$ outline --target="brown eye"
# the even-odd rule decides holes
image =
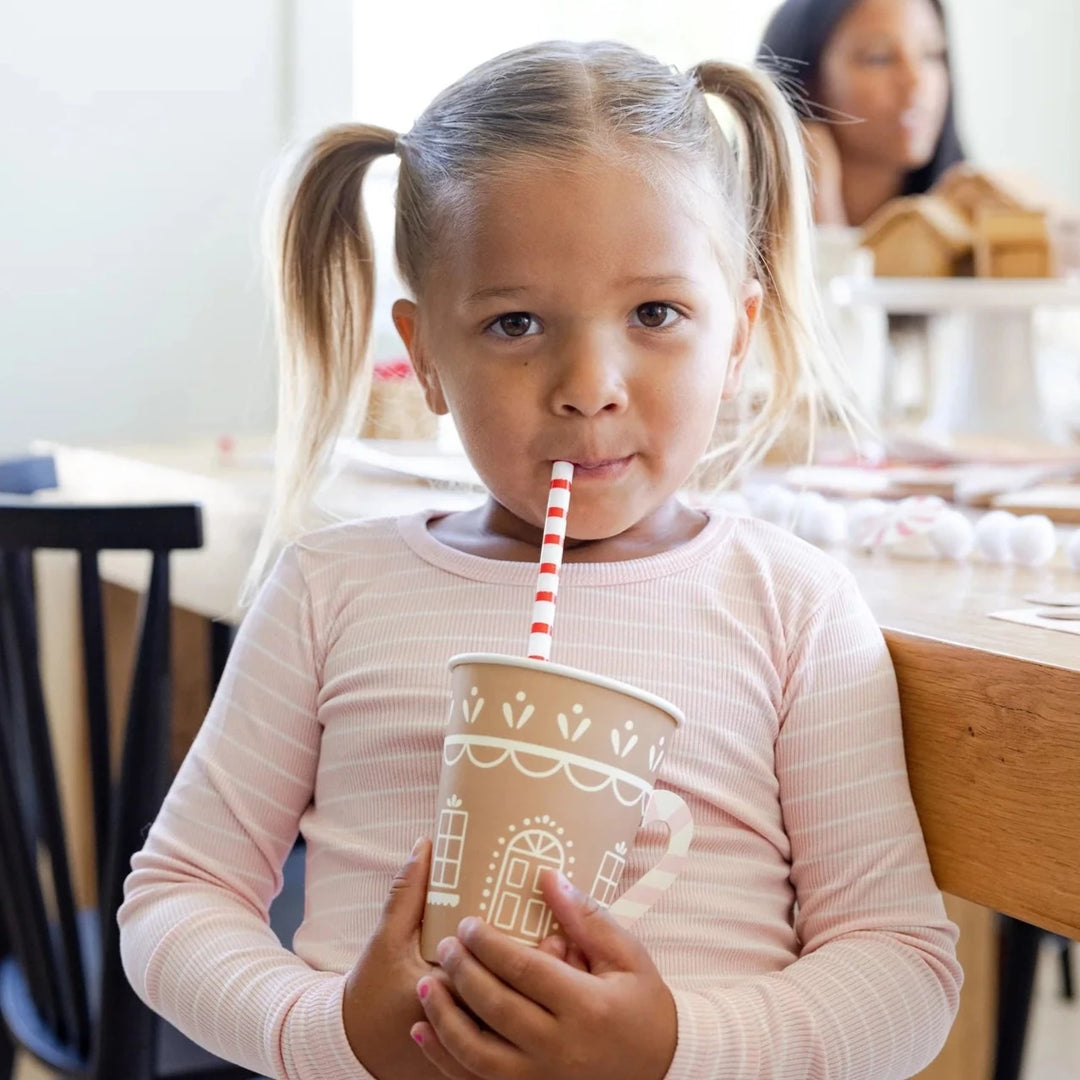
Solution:
[[[498,336],[502,336],[518,338],[528,335],[535,321],[532,315],[526,312],[514,312],[501,316],[492,324],[492,328],[498,330]]]
[[[635,313],[640,324],[648,328],[660,328],[668,324],[669,316],[675,313],[668,304],[657,302],[650,302],[638,306]]]

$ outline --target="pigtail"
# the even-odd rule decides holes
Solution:
[[[808,456],[812,454],[816,425],[823,417],[842,425],[855,440],[855,427],[867,427],[848,379],[818,295],[813,262],[813,227],[810,185],[799,123],[779,88],[766,75],[718,60],[698,64],[690,73],[702,90],[725,101],[740,125],[741,202],[747,207],[748,258],[764,292],[761,321],[770,355],[771,383],[765,400],[741,438],[716,452],[733,454],[732,475],[760,458],[774,441],[795,422],[807,424]]]
[[[284,175],[284,192],[269,203],[266,226],[280,359],[274,491],[271,507],[240,602],[248,603],[282,544],[300,533],[337,436],[344,430],[359,431],[371,378],[369,358],[374,290],[374,250],[369,226],[362,204],[362,182],[372,161],[396,150],[396,134],[380,127],[350,124],[326,130],[306,146],[295,166]]]

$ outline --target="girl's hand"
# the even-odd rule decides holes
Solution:
[[[427,977],[431,982],[444,978],[439,970],[422,959],[420,952],[420,927],[426,895],[431,847],[429,840],[419,841],[405,866],[396,875],[377,930],[347,979],[343,1003],[343,1017],[347,1039],[358,1061],[380,1080],[443,1079],[409,1036],[410,1028],[424,1016],[414,993],[417,979]]]
[[[476,918],[463,919],[457,936],[440,943],[440,961],[447,981],[424,976],[416,987],[426,1018],[412,1029],[428,1060],[451,1080],[475,1076],[492,1080],[660,1080],[667,1072],[676,1047],[677,1021],[674,1000],[643,946],[588,897],[551,871],[542,884],[543,894],[571,947],[577,946],[589,970],[585,971],[548,953],[522,945]]]
[[[431,849],[430,841],[422,839],[395,878],[377,930],[347,979],[343,1003],[343,1017],[347,1039],[359,1063],[381,1080],[443,1080],[443,1075],[421,1053],[409,1030],[425,1017],[416,995],[416,982],[423,977],[440,982],[446,993],[451,993],[446,973],[424,961],[420,953],[420,928],[426,896]],[[561,939],[553,936],[540,945],[550,955],[574,962],[574,950]]]

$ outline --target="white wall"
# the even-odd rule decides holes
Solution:
[[[103,444],[269,429],[274,413],[274,356],[262,287],[257,225],[266,183],[285,141],[353,115],[403,128],[436,90],[477,59],[465,46],[447,47],[454,32],[469,42],[486,26],[483,55],[529,36],[595,36],[623,21],[622,34],[684,65],[707,53],[749,59],[770,0],[677,0],[657,18],[653,4],[630,2],[613,14],[606,3],[550,0],[533,9],[528,23],[498,21],[495,0],[474,0],[443,10],[419,37],[409,7],[362,4],[353,41],[353,0],[190,0],[180,5],[142,0],[0,2],[0,454],[39,437]],[[1080,205],[1080,145],[1069,129],[1080,108],[1080,0],[949,0],[963,130],[972,156],[983,163],[1034,172],[1054,192]],[[384,317],[377,340],[382,351],[400,349]],[[389,202],[389,161],[372,186]],[[430,71],[417,55],[441,57],[446,70]],[[395,293],[384,258],[382,302]],[[355,100],[351,88],[354,48],[360,62]]]
[[[188,0],[183,4],[150,4],[136,0],[54,1],[0,6],[0,451],[11,450],[38,436],[99,444],[269,429],[274,415],[274,357],[263,291],[258,244],[260,204],[276,159],[288,138],[348,116],[351,103],[351,6],[347,0],[321,0],[305,9],[292,0]]]
[[[1080,142],[1073,133],[1080,109],[1080,0],[945,0],[950,23],[958,87],[960,122],[970,157],[986,166],[1020,170],[1036,177],[1053,195],[1080,207]]]

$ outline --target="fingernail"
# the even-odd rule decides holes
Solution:
[[[423,1046],[423,1036],[421,1030],[413,1030],[411,1033],[413,1039],[418,1045]]]
[[[577,891],[575,887],[561,870],[556,872],[558,889],[571,896],[575,895]]]
[[[420,837],[415,841],[410,854],[410,858],[414,858],[418,856],[422,848],[424,841],[424,837]]]
[[[441,964],[445,962],[451,953],[453,948],[453,939],[448,937],[440,941],[436,948],[436,955],[438,960]]]
[[[417,988],[417,992],[420,1000],[424,1001],[430,992],[430,983],[425,979],[420,981]]]

